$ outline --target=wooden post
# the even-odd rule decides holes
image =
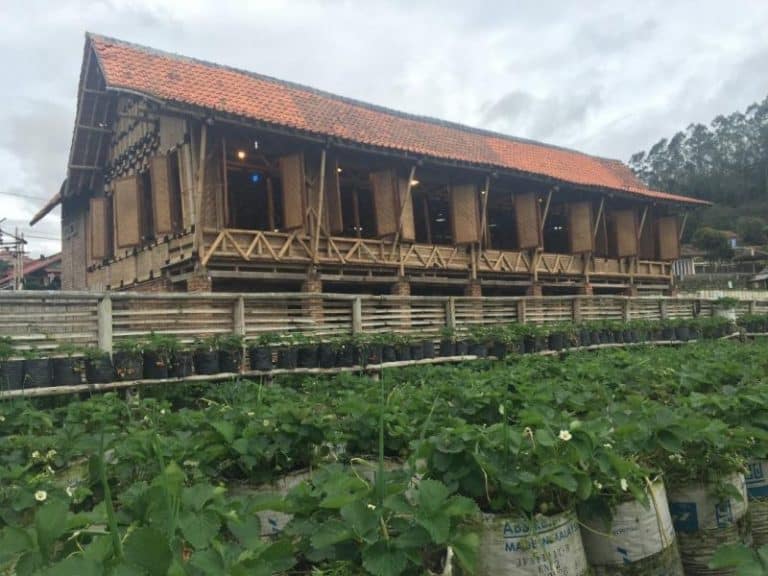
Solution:
[[[326,149],[323,147],[321,154],[321,162],[319,179],[318,200],[318,204],[316,212],[316,222],[313,232],[314,236],[313,241],[313,259],[316,264],[319,259],[318,255],[320,234],[322,223],[323,212],[326,164]]]
[[[456,325],[456,318],[455,297],[449,296],[445,302],[445,324],[447,328],[451,329],[455,329]]]
[[[748,302],[748,314],[753,315],[756,313],[757,306],[757,302],[753,300]]]
[[[196,206],[195,237],[198,253],[202,260],[204,253],[204,241],[202,215],[206,156],[207,138],[207,124],[204,118],[202,122],[199,156],[199,163],[197,169],[197,198],[195,204]]]
[[[98,345],[99,349],[105,352],[112,353],[113,341],[112,318],[112,302],[109,295],[106,295],[98,301],[97,310],[97,321]]]
[[[639,243],[641,239],[648,211],[648,207],[647,204],[644,208],[638,230],[637,237]]]
[[[240,296],[233,302],[233,334],[244,337],[246,334],[245,311],[245,306],[244,297]]]
[[[659,302],[659,309],[661,320],[666,320],[668,317],[668,311],[667,300],[662,298]]]
[[[631,299],[627,298],[623,300],[622,309],[623,322],[629,322],[631,319]]]
[[[526,303],[525,298],[517,301],[517,322],[522,324],[526,323]]]
[[[545,230],[546,221],[550,207],[553,190],[551,188],[548,192],[542,217],[541,221],[540,230],[543,234],[544,228]]]
[[[359,334],[363,332],[362,315],[362,299],[359,297],[357,297],[352,300],[352,321],[351,326],[352,334]]]
[[[678,240],[681,241],[684,233],[688,218],[689,213],[687,212],[685,213],[684,214],[683,219],[680,227],[679,236]]]
[[[394,240],[391,253],[390,258],[394,257],[398,244],[400,236],[402,232],[404,212],[405,206],[411,193],[412,183],[415,175],[416,165],[412,165],[407,182],[405,194],[401,200],[400,203],[398,215],[398,228]]]
[[[606,198],[602,197],[600,203],[597,215],[595,220],[595,224],[593,228],[593,241],[597,241],[596,240],[597,233],[601,218],[603,214],[605,199]]]
[[[490,182],[490,177],[486,175],[485,184],[485,189],[481,191],[482,197],[481,219],[480,228],[480,246],[481,250],[487,247],[487,211]]]

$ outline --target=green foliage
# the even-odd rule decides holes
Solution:
[[[716,117],[709,126],[692,123],[685,131],[659,141],[648,150],[634,154],[630,160],[630,165],[637,175],[653,188],[709,200],[720,205],[695,213],[688,227],[688,238],[700,225],[733,230],[741,234],[745,242],[761,243],[765,241],[765,227],[768,222],[764,216],[754,216],[768,213],[765,197],[768,192],[768,97],[761,102],[750,105],[745,112],[735,112],[729,115]]]
[[[14,353],[14,349],[12,337],[4,336],[0,338],[0,361],[9,359]]]
[[[734,253],[727,236],[724,232],[708,227],[701,227],[697,229],[692,238],[694,245],[702,250],[706,251],[708,258],[713,260],[722,259],[728,259],[733,257]]]
[[[113,346],[115,351],[131,354],[141,354],[143,351],[145,342],[137,338],[122,338],[115,341]]]
[[[711,569],[731,568],[735,569],[735,576],[768,576],[768,546],[763,546],[756,550],[747,547],[739,544],[722,546],[714,555],[709,565]]]

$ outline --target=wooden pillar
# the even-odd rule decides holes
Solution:
[[[392,310],[398,313],[398,318],[397,323],[399,329],[403,331],[410,330],[412,325],[411,318],[411,313],[410,302],[406,297],[401,300],[399,299],[392,303]],[[404,278],[400,278],[397,282],[391,285],[391,294],[395,296],[409,297],[411,293],[410,288],[410,283]]]
[[[306,316],[317,323],[322,323],[323,317],[323,299],[320,297],[307,297],[302,300],[302,308]],[[322,282],[318,275],[314,273],[310,273],[302,284],[301,289],[302,293],[318,295],[322,293]]]
[[[359,297],[357,297],[352,300],[352,313],[351,328],[352,334],[359,334],[363,332],[362,313],[362,299]]]
[[[245,312],[245,305],[244,298],[241,296],[233,301],[233,334],[244,337],[246,335]]]

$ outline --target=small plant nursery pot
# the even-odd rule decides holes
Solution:
[[[390,344],[387,344],[382,347],[382,362],[393,362],[397,361],[397,354],[395,346]]]
[[[448,357],[456,355],[456,345],[453,341],[449,340],[441,340],[440,343],[439,352],[440,356],[444,357]]]
[[[333,368],[336,363],[336,352],[333,346],[329,343],[321,343],[318,347],[318,364],[320,368]]]
[[[285,369],[295,369],[298,364],[298,349],[294,347],[287,347],[279,349],[278,353],[278,360],[277,362],[278,368]]]
[[[298,350],[298,356],[297,363],[299,367],[308,368],[315,368],[318,364],[318,345],[308,345],[306,346],[301,346]]]

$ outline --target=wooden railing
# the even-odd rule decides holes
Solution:
[[[134,337],[142,338],[153,332],[175,335],[186,341],[215,334],[237,333],[251,340],[266,332],[301,332],[325,335],[337,335],[363,332],[412,331],[434,334],[447,325],[462,330],[473,325],[516,322],[544,323],[566,321],[684,318],[712,314],[715,300],[681,297],[566,296],[560,297],[421,297],[288,293],[259,294],[217,293],[206,294],[114,292],[110,293],[21,291],[0,293],[0,335],[11,337],[18,348],[54,348],[63,343],[100,347],[110,351],[114,341]],[[736,313],[768,313],[768,300],[742,300]]]
[[[396,246],[390,241],[371,239],[339,237],[320,237],[317,253],[313,251],[309,237],[299,232],[272,232],[256,230],[226,229],[209,229],[204,232],[203,266],[207,265],[213,259],[233,259],[239,261],[263,261],[292,263],[349,264],[392,267],[402,269],[437,269],[470,272],[473,268],[478,272],[530,275],[557,275],[634,276],[669,278],[671,271],[671,263],[631,259],[626,261],[588,256],[504,250],[491,250],[473,251],[467,247],[403,243]]]

